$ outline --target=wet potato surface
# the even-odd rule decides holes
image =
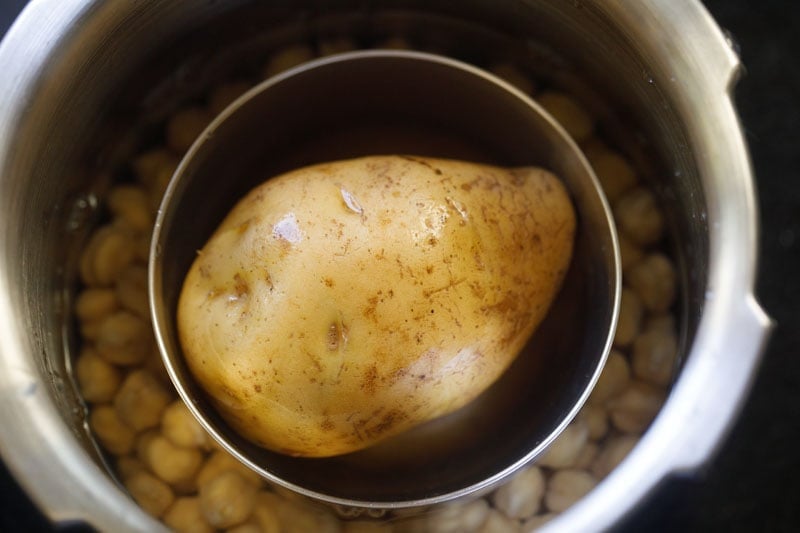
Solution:
[[[271,179],[248,194],[239,202],[199,253],[185,280],[178,307],[178,325],[182,347],[191,371],[235,430],[262,446],[290,455],[320,457],[352,452],[462,407],[491,385],[513,360],[549,309],[569,265],[575,233],[575,216],[565,188],[555,176],[539,168],[505,169],[450,160],[404,156],[374,156],[307,167]]]
[[[619,227],[622,250],[624,290],[619,324],[609,361],[587,405],[546,454],[487,497],[470,502],[452,504],[427,515],[411,519],[339,521],[331,510],[320,509],[269,486],[214,444],[175,395],[156,350],[147,307],[146,266],[150,234],[157,206],[180,157],[215,114],[257,80],[233,80],[209,91],[205,102],[179,109],[164,126],[164,145],[144,149],[129,163],[136,182],[119,181],[104,201],[110,218],[97,227],[84,248],[80,266],[81,286],[74,309],[83,346],[75,362],[75,377],[89,406],[89,429],[115,465],[115,474],[142,508],[176,531],[531,531],[577,501],[614,468],[634,446],[663,403],[677,353],[676,322],[672,311],[678,287],[673,260],[664,250],[664,220],[656,198],[629,159],[596,135],[594,120],[576,99],[551,87],[534,93],[543,84],[512,64],[500,63],[489,67],[540,101],[582,146],[605,189]],[[264,74],[272,74],[320,54],[346,50],[356,46],[345,38],[310,45],[295,45],[276,51],[265,63]],[[396,48],[408,46],[401,38],[385,43]]]

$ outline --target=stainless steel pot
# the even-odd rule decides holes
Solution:
[[[406,29],[435,48],[444,41],[469,43],[465,36],[537,60],[535,65],[568,85],[579,72],[576,90],[603,96],[628,126],[629,151],[649,152],[659,163],[650,177],[668,212],[684,289],[680,315],[684,359],[666,404],[638,446],[604,482],[548,527],[573,531],[601,529],[613,524],[668,475],[695,470],[713,454],[744,400],[770,323],[753,298],[757,233],[756,210],[749,161],[729,92],[739,72],[738,59],[718,27],[697,1],[516,0],[447,2],[387,1],[295,1],[289,8],[282,2],[171,0],[120,2],[94,0],[32,1],[0,46],[0,214],[0,320],[6,328],[0,339],[0,389],[2,393],[0,449],[5,462],[45,513],[55,521],[84,520],[100,530],[155,530],[160,526],[137,507],[109,475],[85,428],[85,409],[69,377],[70,355],[75,343],[67,317],[75,282],[75,255],[85,237],[112,168],[129,153],[136,137],[169,111],[177,95],[185,98],[209,79],[223,75],[238,59],[291,37],[349,29],[362,38],[390,29]]]

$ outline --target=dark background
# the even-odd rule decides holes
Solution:
[[[741,48],[741,59],[747,70],[736,90],[736,99],[755,169],[762,218],[760,264],[757,294],[765,309],[778,323],[747,404],[716,458],[700,473],[690,479],[667,480],[618,530],[623,531],[800,531],[800,357],[800,321],[796,302],[800,294],[800,93],[800,0],[705,0],[705,4],[723,28],[729,30]],[[0,531],[47,531],[51,529],[0,463]],[[0,0],[0,36],[26,2],[22,0]]]

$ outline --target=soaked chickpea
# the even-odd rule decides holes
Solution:
[[[333,38],[325,39],[319,42],[318,47],[319,55],[323,57],[340,53],[348,52],[356,50],[358,46],[350,37],[334,37]]]
[[[124,309],[141,319],[145,322],[149,323],[150,319],[150,313],[148,295],[148,291],[147,268],[141,264],[134,263],[129,266],[119,274],[115,284],[115,288],[116,298]]]
[[[676,273],[671,261],[662,253],[652,253],[645,257],[631,268],[628,277],[630,286],[636,291],[645,307],[651,312],[665,312],[671,307],[676,298],[677,286]]]
[[[160,422],[162,412],[171,399],[169,394],[160,383],[148,372],[144,370],[136,370],[129,374],[122,384],[114,400],[114,406],[121,420],[134,430],[139,431],[157,426]]]
[[[621,352],[612,349],[607,359],[604,369],[599,378],[588,400],[589,404],[602,404],[611,398],[616,396],[626,389],[629,382],[631,373],[629,363],[627,359]]]
[[[300,44],[286,47],[276,52],[270,59],[263,70],[262,77],[265,79],[306,62],[314,59],[315,55],[313,50],[310,46],[303,44]]]
[[[643,332],[634,342],[632,352],[632,365],[634,376],[656,385],[667,386],[671,380],[677,357],[677,339],[674,329],[674,320],[671,315],[651,318],[645,327]]]
[[[144,189],[138,186],[130,185],[120,185],[113,188],[110,192],[107,200],[109,208],[117,220],[117,223],[121,223],[136,232],[149,233],[154,222],[154,218],[150,208],[148,197]]]
[[[208,523],[217,528],[226,528],[243,523],[253,511],[255,504],[258,486],[234,470],[228,470],[221,473],[204,484],[200,485],[199,492],[202,512]]]
[[[145,471],[139,471],[127,478],[124,483],[131,495],[144,510],[155,517],[160,517],[172,504],[174,500],[174,494],[171,488],[167,484]]]
[[[103,405],[99,406],[95,406],[90,415],[89,420],[90,427],[104,448],[111,453],[115,455],[124,455],[128,453],[133,449],[135,437],[135,432],[122,421],[113,407],[109,405]]]
[[[518,473],[508,482],[495,491],[492,500],[495,507],[511,518],[524,519],[532,516],[538,512],[545,489],[545,478],[540,468],[536,466],[531,466]]]
[[[261,479],[257,474],[245,466],[224,450],[215,450],[209,457],[199,471],[197,475],[197,482],[199,486],[205,485],[213,479],[217,477],[223,472],[231,470],[237,472],[254,484],[260,484]]]
[[[618,323],[613,342],[615,347],[625,347],[631,344],[639,333],[644,312],[644,307],[640,297],[636,292],[628,288],[623,288],[621,292],[620,311],[619,309]]]
[[[558,513],[548,512],[530,518],[522,522],[521,527],[521,533],[533,533],[539,529],[558,515]]]
[[[609,440],[605,445],[598,453],[589,470],[598,478],[602,478],[609,474],[630,452],[639,441],[639,435],[620,435]]]
[[[194,481],[196,473],[200,467],[203,459],[202,453],[197,448],[186,448],[177,446],[161,435],[157,435],[148,440],[143,450],[144,461],[156,476],[170,484],[179,486]]]
[[[598,441],[606,436],[609,428],[608,415],[604,406],[594,403],[588,403],[582,410],[579,416],[584,420],[588,430],[588,438],[593,441]]]
[[[618,199],[614,206],[615,219],[619,230],[635,243],[641,245],[649,245],[658,242],[663,236],[665,222],[655,196],[650,190],[643,187],[638,187],[627,192]]]
[[[98,353],[111,363],[119,365],[139,365],[151,353],[154,343],[152,330],[149,324],[141,318],[127,311],[121,310],[107,317],[100,323],[98,332],[95,340]]]
[[[121,271],[130,264],[134,258],[133,237],[132,233],[120,226],[109,226],[98,229],[91,238],[84,251],[80,261],[80,272],[82,281],[89,287],[98,286],[110,286]]]
[[[119,369],[97,354],[95,350],[87,346],[82,351],[77,360],[75,371],[81,393],[86,401],[97,403],[104,403],[112,401],[122,381],[121,373]]]
[[[157,179],[164,169],[173,169],[177,168],[180,158],[166,148],[155,148],[140,155],[134,160],[132,165],[140,183],[147,189],[152,188]]]
[[[585,140],[589,139],[594,129],[594,124],[592,119],[583,107],[570,96],[561,92],[551,91],[546,91],[537,96],[538,103],[548,111],[558,123],[562,125],[567,132],[576,142],[580,143]]]
[[[458,503],[446,505],[443,509],[430,515],[427,520],[428,530],[444,533],[459,533],[467,531],[477,531],[486,521],[491,510],[486,500],[482,499],[463,504]]]
[[[212,533],[216,530],[206,521],[202,512],[199,497],[183,497],[176,499],[163,516],[164,523],[173,530],[179,533]]]
[[[557,512],[562,512],[589,492],[598,483],[592,474],[584,470],[572,469],[565,469],[558,471],[549,479],[545,496],[545,505],[550,511]]]
[[[77,297],[75,303],[75,313],[78,319],[82,322],[99,322],[114,312],[119,308],[119,303],[115,291],[109,288],[89,288],[82,291]]]
[[[178,112],[168,121],[166,134],[167,138],[167,145],[177,154],[181,155],[185,153],[208,125],[211,121],[213,117],[209,112],[204,109],[197,107],[189,107]]]
[[[637,178],[633,167],[628,163],[626,159],[619,154],[609,149],[605,148],[592,151],[586,151],[586,155],[602,186],[604,192],[609,202],[613,204],[621,196],[637,184]]]
[[[641,381],[631,381],[627,389],[621,394],[608,402],[608,407],[611,421],[616,428],[627,433],[641,433],[652,421],[664,403],[665,395],[662,389]]]
[[[545,453],[537,462],[538,465],[551,468],[564,468],[572,466],[575,462],[588,438],[589,434],[589,428],[584,419],[579,417],[574,421],[562,432]]]
[[[518,522],[510,518],[498,510],[492,509],[489,513],[483,524],[478,531],[481,533],[516,533],[519,531],[520,527]]]
[[[178,400],[168,406],[164,411],[161,422],[161,430],[165,437],[171,441],[174,445],[188,448],[195,447],[201,447],[207,444],[208,437],[204,429],[194,417],[186,406],[182,401]]]

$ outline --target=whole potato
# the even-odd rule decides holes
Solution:
[[[570,261],[575,231],[575,214],[564,187],[555,176],[539,168],[506,169],[457,161],[416,157],[376,156],[306,167],[267,181],[240,200],[198,255],[185,280],[178,306],[179,337],[189,368],[233,429],[265,448],[297,456],[323,457],[354,451],[464,406],[490,385],[507,368],[543,318],[558,291]]]

